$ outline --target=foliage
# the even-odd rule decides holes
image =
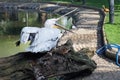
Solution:
[[[15,35],[21,34],[20,33],[22,27],[7,27],[5,33],[3,34]]]

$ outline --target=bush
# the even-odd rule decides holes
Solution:
[[[20,34],[22,27],[7,27],[5,33],[6,34],[12,35],[16,35]]]

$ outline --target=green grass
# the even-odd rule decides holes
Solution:
[[[120,1],[119,0],[115,0],[115,10],[114,15],[115,13],[114,20],[114,24],[110,24],[109,21],[109,13],[107,13],[104,26],[105,31],[106,35],[107,38],[109,43],[111,43],[120,44]],[[107,1],[109,0],[89,0],[87,4],[90,6],[99,7],[97,8],[102,8],[102,5],[105,5],[107,8],[108,6],[109,5]],[[116,7],[117,5],[117,9]]]
[[[108,21],[109,17],[108,19],[109,16],[107,14],[104,26],[105,31],[107,38],[110,44],[111,43],[120,44],[120,18],[119,20],[120,16],[120,12],[115,12],[114,20],[114,24],[109,24],[109,19]]]
[[[120,44],[120,26],[116,25],[112,24],[114,25],[106,24],[105,23],[105,28],[106,36],[110,44],[111,43]],[[113,27],[114,27],[114,28],[113,29]]]
[[[109,43],[111,43],[120,44],[120,0],[114,0],[115,2],[115,11],[114,15],[115,13],[114,20],[114,24],[110,24],[109,21],[109,14],[107,14],[105,21],[104,27],[107,38]],[[109,5],[108,0],[86,0],[86,5],[89,6],[100,8],[102,8],[102,5],[104,5],[108,8]],[[72,4],[80,5],[82,3],[80,2],[73,2]],[[63,0],[65,1],[61,0],[59,1],[68,2],[70,3],[70,0]],[[59,0],[55,0],[53,1],[57,1]]]

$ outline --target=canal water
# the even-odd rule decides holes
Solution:
[[[55,18],[60,16],[58,14],[54,14],[42,12],[31,10],[16,10],[2,9],[4,10],[0,10],[0,57],[5,57],[13,55],[19,53],[17,52],[21,52],[25,51],[25,47],[26,49],[29,45],[30,44],[25,45],[21,44],[23,45],[20,45],[20,47],[16,47],[15,44],[16,41],[19,40],[20,34],[21,29],[26,26],[32,26],[39,27],[43,27],[44,25],[45,20],[49,18],[53,18],[53,17]],[[66,21],[66,17],[65,20],[58,21],[60,22],[58,23],[65,23],[61,25],[66,25],[65,21]],[[69,25],[70,27],[70,24]]]

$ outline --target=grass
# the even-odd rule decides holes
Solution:
[[[120,19],[119,20],[120,16],[120,12],[117,11],[116,13],[115,11],[114,22],[113,24],[109,24],[108,20],[109,22],[108,17],[109,17],[107,14],[104,26],[105,31],[107,38],[110,44],[111,43],[120,44],[120,21],[119,23]]]
[[[109,14],[107,14],[105,21],[104,27],[107,38],[110,44],[111,43],[120,44],[120,18],[119,20],[120,16],[120,0],[114,0],[115,2],[115,11],[114,15],[115,13],[114,20],[114,24],[110,24],[109,21]],[[108,8],[109,5],[108,0],[86,0],[86,5],[89,6],[100,8],[102,8],[102,5],[104,5]],[[80,2],[75,2],[75,0],[74,1],[72,4],[80,5],[82,3]],[[70,4],[70,0],[63,0],[65,1],[61,0],[60,1],[65,2],[69,2]],[[54,1],[58,1],[59,0],[52,0]]]
[[[109,21],[109,12],[106,16],[105,23],[104,25],[105,33],[109,43],[120,44],[120,18],[119,20],[120,16],[120,1],[119,0],[115,0],[115,4],[116,5],[114,6],[118,6],[117,9],[119,10],[116,10],[116,7],[115,7],[115,11],[114,15],[115,13],[114,20],[114,24],[110,24]],[[100,1],[96,0],[89,0],[88,3],[89,1],[88,5],[91,6],[92,6],[96,7],[101,8],[101,6],[104,4],[107,8],[109,4],[108,4],[107,0],[98,0]]]

